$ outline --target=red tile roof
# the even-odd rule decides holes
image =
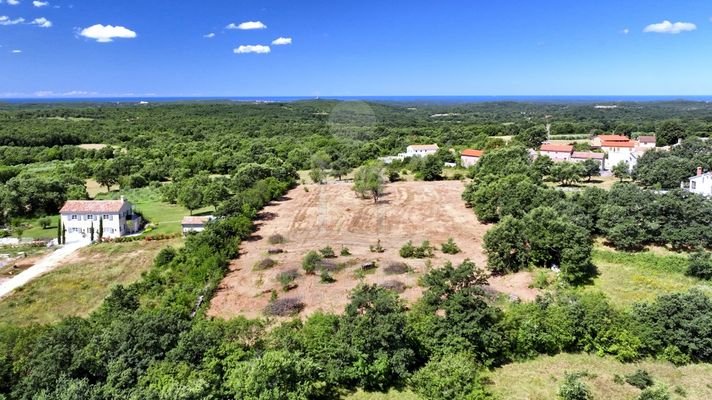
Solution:
[[[66,202],[60,211],[60,214],[70,213],[85,214],[116,213],[120,212],[125,202],[121,200],[105,200],[101,201],[97,200],[71,200]]]
[[[182,225],[203,225],[213,219],[213,217],[211,216],[185,216],[182,221]]]
[[[603,160],[605,156],[605,154],[603,153],[589,152],[573,152],[572,158],[577,159],[586,159]]]
[[[635,147],[635,143],[632,141],[628,140],[624,142],[622,141],[603,141],[601,145],[601,147],[633,148]]]
[[[654,144],[656,143],[656,137],[654,136],[639,136],[638,139],[639,143]]]
[[[475,157],[481,157],[483,154],[483,150],[482,150],[467,149],[463,150],[461,154],[462,156]]]
[[[540,150],[540,151],[551,152],[555,152],[570,153],[574,150],[572,145],[568,145],[550,144],[546,143],[541,145]]]
[[[598,137],[601,141],[614,142],[622,142],[629,141],[629,138],[625,136],[621,135],[598,135]]]

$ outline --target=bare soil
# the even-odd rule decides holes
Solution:
[[[401,297],[411,304],[420,297],[422,290],[418,285],[418,279],[429,266],[440,267],[448,260],[456,264],[468,258],[483,268],[486,264],[482,239],[489,227],[478,222],[472,210],[467,208],[461,198],[464,187],[461,181],[439,182],[401,182],[387,185],[385,194],[376,205],[371,199],[362,199],[353,192],[351,183],[336,182],[325,185],[308,185],[295,188],[280,201],[270,205],[262,211],[255,234],[241,245],[240,257],[232,262],[229,271],[211,302],[209,315],[227,318],[236,316],[257,317],[262,316],[274,290],[280,298],[292,297],[300,299],[306,306],[300,315],[305,316],[318,311],[341,313],[348,302],[350,292],[361,282],[381,284],[391,280],[401,281],[407,286]],[[319,275],[305,275],[301,265],[302,257],[311,250],[318,250],[328,245],[333,248],[338,257],[327,260],[336,264],[337,271],[331,273],[335,283],[321,283]],[[410,239],[416,246],[427,239],[436,248],[435,256],[428,261],[421,259],[402,259],[398,250]],[[301,272],[294,282],[297,287],[285,293],[276,276],[281,272],[296,268]],[[383,270],[389,263],[405,261],[412,271],[398,275],[387,275]],[[439,247],[451,236],[463,251],[456,255],[443,254]],[[530,280],[520,278],[501,287],[512,290],[527,289]],[[254,270],[255,264],[268,257],[278,262],[275,267],[262,271]],[[286,243],[278,245],[269,244],[268,239],[273,234],[282,234],[286,239]],[[375,262],[378,268],[360,273],[361,265],[368,262]],[[376,245],[378,239],[385,250],[382,254],[371,252],[369,247]],[[349,249],[351,256],[338,256],[343,245]],[[268,254],[268,250],[276,248],[284,250],[282,254]],[[524,287],[511,289],[518,284]]]

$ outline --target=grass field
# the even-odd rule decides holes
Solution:
[[[149,269],[157,253],[164,247],[171,245],[180,246],[181,240],[177,239],[170,241],[163,241],[120,243],[106,243],[93,245],[84,249],[53,271],[31,282],[0,301],[0,322],[25,326],[34,323],[54,323],[67,316],[85,316],[98,307],[116,284],[127,284],[138,280],[143,272]]]
[[[122,195],[133,204],[136,210],[138,211],[153,224],[157,226],[150,234],[168,234],[181,232],[181,221],[183,217],[189,215],[189,211],[184,207],[163,202],[157,189],[153,188],[142,188],[140,189],[134,189],[101,193],[96,196],[96,199],[118,199]],[[194,215],[208,214],[213,211],[213,207],[207,207],[193,212]]]
[[[695,288],[712,293],[712,283],[689,277],[684,274],[687,263],[687,256],[660,249],[637,253],[624,253],[597,246],[593,254],[593,262],[598,267],[599,276],[594,279],[594,284],[590,288],[601,291],[617,306],[626,307],[636,302],[653,300],[658,296],[663,294],[684,291]]]
[[[27,239],[29,238],[38,240],[45,239],[52,239],[56,238],[57,234],[57,224],[59,220],[59,215],[50,216],[51,222],[50,226],[46,229],[43,229],[39,222],[38,222],[40,218],[35,218],[21,221],[26,228],[22,234],[23,239]],[[14,233],[13,231],[13,236],[17,236]]]
[[[614,359],[582,354],[563,354],[555,356],[543,356],[530,361],[510,364],[494,371],[490,377],[493,383],[490,388],[498,398],[510,400],[548,400],[557,398],[557,391],[566,372],[586,372],[590,375],[581,379],[591,388],[594,399],[618,400],[634,399],[640,394],[640,390],[626,383],[616,383],[614,379],[616,375],[621,376],[628,375],[639,369],[644,369],[650,373],[655,381],[668,387],[673,399],[703,400],[712,398],[712,364],[698,364],[681,367],[676,367],[669,363],[654,361],[645,361],[638,363],[623,364]],[[685,393],[684,397],[679,393]]]

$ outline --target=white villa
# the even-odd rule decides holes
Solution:
[[[140,229],[141,219],[133,210],[132,204],[123,198],[119,200],[75,200],[67,201],[60,211],[62,225],[66,231],[67,241],[73,241],[83,238],[89,238],[93,226],[95,234],[95,239],[98,239],[100,220],[103,228],[103,238],[115,238],[134,233]]]
[[[631,170],[637,163],[638,156],[635,150],[636,146],[634,142],[626,138],[626,140],[613,140],[609,141],[605,140],[601,142],[600,148],[607,154],[607,158],[604,167],[606,170],[610,170],[621,162],[625,162]]]
[[[696,176],[689,178],[689,185],[687,189],[689,192],[699,194],[706,196],[712,196],[712,172],[703,173],[702,167],[698,167]],[[684,188],[684,183],[680,185]]]
[[[194,232],[202,232],[205,228],[208,222],[209,222],[215,218],[212,216],[187,216],[183,218],[181,223],[182,227],[182,231],[184,235]]]
[[[439,146],[436,144],[431,144],[427,145],[409,145],[406,150],[406,154],[398,154],[406,157],[422,157],[426,156],[433,155],[439,150]]]
[[[411,145],[407,146],[405,153],[400,153],[396,156],[391,156],[381,157],[378,159],[386,164],[390,164],[394,161],[402,161],[407,158],[414,157],[423,157],[436,154],[440,147],[436,144],[431,144],[429,145]]]

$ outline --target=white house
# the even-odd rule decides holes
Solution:
[[[539,154],[547,156],[554,161],[569,161],[571,158],[574,149],[572,145],[565,145],[557,144],[545,143],[541,145],[539,150]]]
[[[613,167],[621,162],[626,162],[631,170],[637,163],[638,156],[635,151],[635,142],[630,140],[622,141],[623,140],[607,141],[604,140],[599,147],[606,153],[607,157],[604,167],[607,170],[611,170]]]
[[[466,149],[461,152],[461,163],[463,167],[467,168],[476,164],[483,155],[484,152],[482,150]]]
[[[702,167],[698,167],[696,176],[689,178],[689,182],[688,191],[692,193],[700,194],[706,196],[712,196],[712,172],[703,173]],[[684,184],[681,185],[684,187]]]
[[[202,232],[205,228],[208,222],[209,222],[215,218],[212,216],[185,216],[181,222],[183,235],[193,232]]]
[[[134,213],[132,204],[123,198],[119,200],[75,200],[67,201],[60,211],[61,221],[66,232],[67,240],[72,241],[82,238],[89,238],[93,226],[95,234],[95,239],[98,239],[100,223],[103,228],[102,238],[114,238],[137,232],[142,224],[141,217]]]
[[[439,150],[439,146],[436,144],[431,144],[427,145],[409,145],[406,150],[405,157],[422,157],[426,156],[433,155]]]

